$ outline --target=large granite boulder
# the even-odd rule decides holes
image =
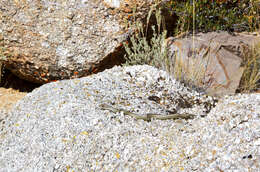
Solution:
[[[216,104],[213,98],[199,93],[184,86],[174,80],[168,80],[167,73],[150,66],[116,67],[90,76],[77,79],[59,81],[45,84],[29,93],[13,107],[9,113],[5,115],[0,111],[0,172],[58,172],[115,171],[231,171],[259,171],[260,158],[259,153],[260,140],[259,136],[260,110],[260,94],[248,94],[224,97]],[[150,122],[124,115],[123,109],[144,117],[148,113],[167,115],[176,112],[194,114],[195,119],[161,120],[154,119]],[[102,109],[103,104],[109,105],[117,110]]]
[[[194,36],[190,35],[186,36],[186,38],[175,38],[171,37],[167,39],[167,43],[169,56],[172,65],[167,69],[171,72],[175,71],[175,76],[178,70],[183,72],[178,76],[182,75],[180,79],[186,79],[197,87],[203,88],[210,95],[218,96],[235,93],[239,86],[242,75],[245,69],[243,64],[245,56],[249,51],[251,46],[260,41],[260,37],[256,35],[244,34],[238,34],[232,35],[226,32],[212,32],[210,33],[200,33]],[[193,76],[186,76],[191,75]]]
[[[40,1],[26,0],[21,1],[13,0],[0,0],[0,54],[5,63],[5,67],[21,78],[36,83],[45,83],[54,80],[82,77],[94,73],[98,72],[123,62],[124,48],[123,50],[122,42],[127,40],[133,29],[127,27],[129,21],[133,19],[133,12],[138,19],[145,19],[151,6],[155,4],[156,0],[76,0],[72,1],[66,0],[61,1],[55,0],[38,0]],[[175,20],[169,14],[166,18],[169,25]],[[157,6],[164,7],[167,1],[161,1]],[[163,15],[168,15],[164,9]]]

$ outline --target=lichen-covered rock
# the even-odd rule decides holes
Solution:
[[[197,87],[203,87],[207,93],[211,95],[218,96],[235,93],[239,86],[242,75],[245,69],[243,65],[243,59],[251,46],[260,41],[260,37],[252,35],[246,34],[240,34],[232,35],[226,32],[211,32],[209,33],[200,33],[194,36],[191,35],[184,38],[177,39],[172,37],[167,39],[167,43],[169,52],[170,59],[172,64],[181,64],[182,68],[182,74],[184,78],[188,78],[187,74],[192,74],[193,79],[202,81],[195,83]],[[172,65],[171,71],[178,70],[176,65]]]
[[[65,0],[61,1],[57,0],[24,0],[20,1],[14,0],[0,0],[0,44],[2,57],[5,57],[5,67],[21,78],[38,83],[45,83],[54,80],[73,78],[85,76],[122,63],[124,51],[122,47],[122,42],[127,40],[130,32],[127,28],[127,22],[133,18],[134,8],[136,16],[141,19],[147,16],[150,6],[155,3],[155,0],[122,0],[118,1],[104,0]],[[164,2],[162,2],[158,5],[163,6]]]
[[[225,96],[216,103],[214,98],[197,92],[186,87],[174,80],[170,80],[166,72],[147,65],[142,66],[116,67],[94,75],[78,79],[66,80],[45,84],[29,93],[12,108],[10,112],[6,114],[0,110],[0,172],[16,171],[23,172],[45,171],[49,172],[82,171],[178,171],[259,171],[260,153],[260,94],[245,94],[233,96]],[[163,120],[153,119],[149,122],[123,114],[124,109],[142,116],[149,113],[165,115],[169,115],[175,111],[182,114],[186,113],[197,115],[194,119]],[[121,111],[112,111],[103,109],[103,104],[109,105]],[[209,113],[204,111],[209,104],[214,106]]]

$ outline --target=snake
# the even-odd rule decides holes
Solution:
[[[187,119],[194,119],[196,115],[191,114],[187,113],[183,113],[183,114],[176,113],[168,115],[157,114],[153,113],[148,113],[144,115],[139,115],[135,113],[129,111],[121,108],[114,108],[113,106],[106,104],[100,104],[100,108],[103,110],[108,110],[115,113],[119,112],[123,112],[124,115],[127,115],[132,117],[138,120],[141,119],[145,121],[151,122],[150,121],[152,120],[150,119],[166,120]]]

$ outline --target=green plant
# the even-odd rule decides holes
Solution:
[[[158,67],[162,67],[162,63],[163,64],[161,60],[165,60],[167,55],[166,49],[161,46],[165,43],[166,37],[167,32],[164,30],[160,35],[162,20],[160,13],[160,10],[156,10],[155,14],[156,16],[157,24],[157,28],[154,27],[156,26],[151,26],[153,33],[151,40],[148,40],[147,35],[147,30],[149,22],[152,12],[155,9],[151,9],[148,15],[147,20],[146,26],[143,25],[142,22],[138,21],[134,22],[134,25],[132,25],[136,30],[136,31],[132,37],[130,38],[130,42],[125,42],[124,45],[127,54],[125,56],[126,61],[126,65],[131,65],[146,64]]]
[[[126,61],[125,65],[136,65],[147,64],[158,68],[164,70],[170,74],[170,76],[180,81],[186,85],[192,87],[196,89],[200,89],[204,87],[203,82],[204,75],[206,70],[204,65],[200,60],[193,59],[193,63],[188,64],[183,62],[181,57],[176,54],[172,56],[168,56],[166,34],[167,34],[166,30],[161,31],[162,21],[162,17],[160,13],[160,9],[156,9],[155,13],[157,25],[152,27],[153,34],[150,40],[147,37],[147,30],[152,9],[149,13],[147,21],[145,26],[139,21],[135,22],[133,27],[136,27],[136,32],[130,39],[129,43],[124,43],[124,48],[125,46],[126,53],[125,57]]]
[[[177,27],[175,30],[176,34],[187,31],[195,30],[199,32],[206,32],[219,30],[232,31],[256,31],[259,27],[260,5],[260,0],[191,0],[171,0],[169,3],[170,8],[179,18],[177,23]]]

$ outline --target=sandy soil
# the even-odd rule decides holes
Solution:
[[[8,88],[8,89],[0,87],[0,109],[10,110],[13,105],[19,100],[24,97],[27,93],[25,92],[20,92],[17,90],[11,89],[13,88]]]

